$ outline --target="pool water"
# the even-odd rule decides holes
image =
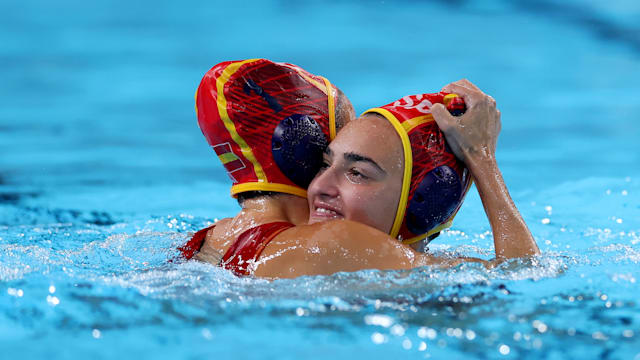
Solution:
[[[0,3],[0,336],[1,358],[41,359],[218,358],[267,359],[330,358],[541,359],[640,359],[640,118],[640,6],[630,1],[490,1],[479,3],[463,1],[248,2],[236,5],[220,1],[150,2],[25,1]],[[436,91],[449,82],[465,76],[497,99],[504,123],[496,154],[512,195],[543,252],[532,261],[513,261],[493,270],[470,264],[447,270],[424,268],[407,271],[366,271],[274,281],[236,277],[213,266],[196,262],[169,262],[190,233],[220,218],[232,215],[239,209],[228,195],[229,181],[197,128],[192,96],[203,74],[218,61],[255,57],[291,62],[328,77],[345,91],[359,112],[409,94]],[[472,189],[452,228],[431,244],[432,253],[492,257],[492,235],[479,199]]]

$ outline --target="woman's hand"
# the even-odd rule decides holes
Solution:
[[[500,113],[497,109],[495,100],[490,96],[484,93],[468,80],[464,79],[445,86],[442,90],[447,92],[454,93],[462,97],[465,101],[467,108],[466,112],[460,116],[452,116],[442,104],[434,104],[431,109],[434,118],[440,128],[443,132],[454,154],[463,161],[472,169],[477,162],[484,160],[491,160],[495,158],[495,154],[497,138],[501,128]]]
[[[536,255],[539,251],[536,242],[510,196],[497,164],[495,156],[497,138],[501,128],[500,113],[497,109],[494,99],[487,95],[467,80],[461,80],[443,87],[443,91],[454,93],[462,97],[465,101],[467,108],[466,112],[458,117],[452,116],[442,104],[435,104],[431,109],[435,120],[442,131],[455,155],[465,162],[471,173],[493,231],[495,251],[497,260]]]

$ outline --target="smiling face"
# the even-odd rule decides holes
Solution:
[[[366,224],[387,233],[391,230],[396,213],[402,187],[404,161],[401,141],[393,127],[386,119],[374,114],[367,114],[351,122],[340,131],[334,141],[330,143],[324,156],[324,166],[308,187],[308,198],[310,209],[309,224],[333,219],[348,219]]]

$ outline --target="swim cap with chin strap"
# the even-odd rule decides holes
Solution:
[[[460,207],[471,183],[470,173],[462,162],[458,160],[448,147],[443,134],[438,127],[430,111],[431,106],[435,103],[443,103],[454,116],[464,113],[465,107],[463,99],[454,94],[441,93],[411,95],[384,106],[368,110],[364,113],[374,113],[382,116],[390,122],[400,137],[403,145],[404,164],[403,184],[398,208],[390,234],[393,238],[398,237],[407,245],[427,238],[432,239],[443,229],[451,226],[452,220]]]
[[[330,140],[334,139],[336,131],[335,118],[336,90],[327,79],[312,74],[295,65],[284,63],[277,63],[264,59],[251,59],[242,61],[229,61],[218,64],[205,74],[196,92],[196,111],[199,125],[207,141],[219,157],[232,181],[231,195],[235,197],[239,193],[250,191],[274,191],[306,197],[306,189],[322,164],[322,154]]]

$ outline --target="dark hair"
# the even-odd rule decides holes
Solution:
[[[261,197],[270,197],[279,194],[278,192],[268,191],[248,191],[246,192],[238,193],[237,196],[237,200],[239,205],[242,206],[244,202],[244,201]]]
[[[346,96],[340,89],[336,87],[337,91],[337,97],[335,114],[336,122],[336,133],[349,121],[351,117],[354,112],[353,106],[349,100]]]

